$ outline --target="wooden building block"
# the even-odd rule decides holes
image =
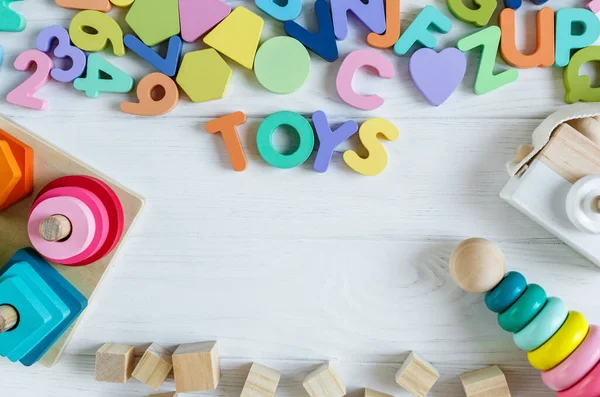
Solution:
[[[137,379],[156,390],[158,390],[163,383],[173,367],[172,362],[172,352],[153,342],[146,351],[132,373],[132,376]]]
[[[130,345],[110,344],[104,344],[96,353],[96,358],[95,371],[96,381],[116,383],[126,383],[131,377],[133,369],[134,359],[134,346]]]
[[[220,367],[218,347],[218,343],[213,341],[187,344],[180,345],[175,351],[172,356],[176,388],[176,392],[212,391],[216,389],[220,380]]]
[[[364,391],[364,397],[393,397],[393,396],[388,394],[370,389],[366,388]]]
[[[511,395],[505,376],[498,366],[494,366],[464,374],[460,378],[467,397],[511,397]]]
[[[303,386],[307,392],[312,397],[343,397],[346,393],[346,387],[338,372],[332,367],[331,362],[328,362],[307,375],[303,382]]]
[[[253,363],[247,378],[240,397],[273,397],[274,395],[280,380],[280,372],[256,363]]]
[[[414,352],[411,352],[397,373],[395,378],[397,383],[407,391],[418,397],[425,397],[439,378],[439,373],[433,365]]]
[[[167,392],[165,393],[154,394],[147,396],[150,397],[176,397],[179,395],[175,392]]]

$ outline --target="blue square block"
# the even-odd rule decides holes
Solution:
[[[0,303],[12,305],[19,313],[19,322],[15,328],[7,332],[0,334],[0,356],[7,356],[16,349],[30,349],[37,344],[44,335],[46,326],[52,319],[52,315],[44,304],[28,286],[26,282],[21,278],[17,276],[5,276],[0,282]]]
[[[14,277],[20,278],[27,286],[44,305],[51,315],[51,319],[35,332],[38,338],[33,346],[25,345],[13,348],[7,355],[8,359],[14,362],[20,360],[27,354],[67,317],[70,311],[61,299],[35,270],[26,262],[17,262],[3,273],[0,277],[0,283],[7,278]],[[19,310],[19,303],[14,303],[13,305],[19,313],[19,319],[25,317]]]
[[[39,274],[61,299],[67,306],[70,310],[69,315],[49,334],[33,349],[24,357],[21,359],[21,363],[27,366],[32,365],[37,362],[79,316],[87,306],[87,299],[67,280],[59,273],[43,258],[34,250],[30,248],[26,248],[16,252],[9,260],[4,268],[0,269],[0,276],[17,262],[23,261],[29,263],[34,270]]]

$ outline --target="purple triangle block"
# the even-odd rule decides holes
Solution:
[[[183,40],[190,43],[195,41],[207,33],[212,29],[231,13],[231,7],[219,0],[179,0],[179,8],[181,31],[181,36]]]

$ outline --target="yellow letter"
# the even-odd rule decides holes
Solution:
[[[381,118],[373,118],[365,122],[360,128],[359,133],[359,137],[369,154],[365,159],[361,158],[356,152],[349,150],[344,153],[343,158],[347,165],[355,171],[366,176],[374,176],[380,173],[386,168],[388,161],[388,157],[384,147],[378,140],[377,137],[380,133],[386,139],[393,142],[399,138],[399,130],[393,123]]]

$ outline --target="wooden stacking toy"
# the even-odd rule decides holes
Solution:
[[[18,250],[0,271],[0,341],[0,356],[7,357],[13,362],[19,361],[28,367],[38,361],[50,347],[78,317],[87,305],[87,299],[68,281],[32,249]]]
[[[521,350],[527,351],[530,364],[535,368],[542,371],[542,379],[549,388],[558,392],[557,397],[600,397],[600,328],[594,325],[590,326],[584,315],[575,311],[569,311],[561,299],[554,297],[548,297],[544,289],[536,284],[528,284],[524,276],[516,271],[505,274],[505,260],[500,250],[492,243],[484,239],[470,239],[461,243],[453,252],[450,259],[450,267],[451,275],[460,287],[469,292],[478,292],[485,293],[485,303],[490,310],[498,314],[499,325],[505,330],[512,333],[514,341]]]
[[[0,117],[0,211],[4,211],[0,219],[0,356],[27,366],[39,362],[47,366],[55,364],[69,341],[76,323],[112,262],[116,251],[143,205],[143,200],[69,156],[57,150],[24,129]]]
[[[30,213],[28,223],[28,234],[34,248],[47,259],[55,263],[71,266],[83,266],[97,261],[109,253],[120,240],[123,230],[124,215],[122,205],[113,190],[106,184],[98,179],[86,176],[69,176],[55,180],[43,188],[37,196]]]

